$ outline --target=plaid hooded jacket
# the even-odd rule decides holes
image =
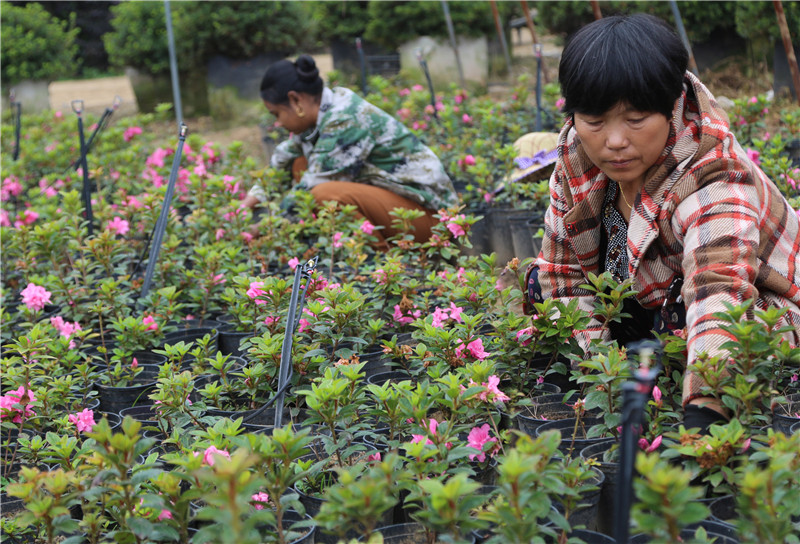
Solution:
[[[699,353],[719,354],[721,345],[731,339],[712,314],[725,310],[723,301],[735,305],[754,298],[759,309],[774,306],[789,309],[780,325],[790,324],[795,330],[786,336],[793,345],[800,345],[800,220],[772,181],[750,160],[731,132],[727,115],[717,105],[712,93],[690,72],[685,73],[684,90],[673,115],[670,132],[664,152],[646,174],[643,189],[634,204],[628,228],[629,277],[633,279],[639,303],[645,308],[659,308],[669,296],[668,289],[675,276],[685,278],[681,292],[686,308],[686,328],[690,366]],[[535,263],[543,297],[578,298],[582,309],[592,311],[593,297],[581,287],[590,272],[597,274],[603,269],[601,245],[602,205],[610,179],[585,155],[570,118],[559,135],[558,161],[550,181],[551,203],[546,214],[543,247]],[[684,403],[701,390],[700,378],[689,371],[684,379]],[[600,337],[601,324],[593,318],[588,329],[575,334],[585,349],[592,337]]]

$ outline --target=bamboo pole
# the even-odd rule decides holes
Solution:
[[[539,43],[533,22],[526,0],[520,0],[521,5],[526,19],[526,23],[532,37],[534,52],[536,52],[536,47]],[[543,62],[542,63],[541,69],[543,78],[545,83],[549,83],[549,77],[545,66]]]
[[[794,52],[794,48],[792,43],[788,25],[783,8],[781,0],[773,0],[773,4],[775,9],[780,29],[781,35],[792,77],[795,94],[795,96],[800,105],[800,69],[798,69],[798,62]]]
[[[507,70],[511,71],[511,61],[505,36],[497,7],[496,0],[491,0],[490,2],[493,15],[497,31],[499,35],[505,58],[507,66]]]

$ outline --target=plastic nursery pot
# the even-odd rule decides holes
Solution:
[[[711,516],[710,519],[713,521],[730,525],[732,521],[736,519],[737,513],[736,497],[732,494],[728,494],[715,499],[709,504],[709,508]]]
[[[575,530],[568,534],[568,538],[578,538],[587,544],[616,544],[615,539],[605,534],[589,530]],[[545,539],[546,544],[554,544],[556,541],[550,538]]]
[[[772,405],[773,416],[772,427],[776,432],[781,432],[788,436],[791,432],[792,427],[800,421],[800,394],[792,394],[786,396],[786,401]]]
[[[139,366],[143,369],[136,377],[131,380],[132,385],[121,387],[106,385],[99,380],[95,384],[100,400],[100,410],[107,413],[119,413],[122,409],[142,404],[151,404],[152,402],[148,397],[149,392],[155,389],[160,367],[156,365],[145,364]]]
[[[96,346],[85,349],[84,353],[90,366],[98,370],[103,371],[114,366],[115,362],[112,358],[114,345],[109,345],[107,353],[101,353]],[[138,365],[160,365],[168,361],[165,355],[155,353],[149,350],[135,351],[131,357],[136,359]]]
[[[382,385],[388,381],[398,382],[408,380],[415,381],[415,378],[404,371],[390,371],[386,372],[378,373],[366,379],[368,384],[378,385]]]
[[[530,406],[522,406],[514,417],[520,430],[532,437],[535,437],[537,429],[548,422],[553,421],[574,418],[575,413],[574,409],[559,401],[547,402]]]
[[[418,523],[401,523],[378,528],[373,532],[382,534],[384,544],[427,544],[426,532],[423,526]],[[476,539],[474,535],[466,535],[463,541],[475,543]],[[357,540],[362,543],[368,540],[363,536]]]
[[[692,540],[697,529],[702,526],[706,531],[709,538],[714,539],[715,544],[739,544],[740,542],[735,527],[726,523],[722,523],[711,520],[705,520],[695,524],[691,525],[680,532],[680,536],[684,541],[688,541]],[[629,544],[646,544],[652,541],[648,535],[634,535],[629,538]]]
[[[194,390],[203,389],[206,384],[216,381],[219,381],[220,375],[216,373],[213,370],[209,369],[204,371],[195,378],[194,383]],[[226,374],[230,379],[233,373],[240,371],[247,363],[246,359],[240,356],[228,355],[227,365],[224,369]],[[195,366],[198,364],[197,360],[193,360],[192,365]]]
[[[603,460],[603,455],[614,445],[618,442],[614,439],[607,439],[607,440],[590,445],[582,449],[579,455],[584,459],[593,461],[605,477],[601,486],[597,514],[597,524],[595,529],[606,534],[613,533],[614,503],[615,499],[619,466],[619,462],[607,462]]]
[[[593,426],[603,422],[602,418],[583,417],[577,427],[577,432],[574,432],[576,424],[576,418],[574,418],[550,421],[538,427],[536,431],[536,437],[549,430],[560,430],[562,439],[558,449],[566,455],[573,457],[577,456],[582,449],[593,444],[608,440],[608,437],[586,438],[585,434]]]
[[[592,467],[594,475],[583,484],[586,486],[597,486],[597,490],[582,493],[578,508],[570,514],[568,520],[571,526],[582,526],[591,531],[599,530],[597,525],[602,488],[606,478],[604,473],[596,467]],[[556,502],[556,509],[563,513],[563,506],[560,502]]]
[[[790,434],[795,434],[800,433],[800,422],[796,422],[790,429]]]
[[[141,423],[144,428],[149,426],[156,427],[158,426],[158,415],[156,411],[156,406],[152,402],[149,404],[142,404],[121,409],[119,412],[120,417],[124,420],[125,416],[130,417]]]
[[[240,332],[233,330],[225,330],[223,331],[219,331],[218,340],[218,351],[224,355],[229,355],[242,356],[243,352],[240,348],[241,341],[254,336],[254,331]]]
[[[210,355],[216,353],[218,349],[219,330],[212,327],[197,327],[189,329],[182,329],[165,334],[160,343],[161,348],[168,345],[173,345],[182,342],[189,344],[193,343],[209,334],[211,339],[210,350]]]

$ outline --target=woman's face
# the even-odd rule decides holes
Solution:
[[[586,153],[592,162],[598,167],[611,179],[623,185],[634,186],[638,189],[644,181],[645,173],[658,159],[665,147],[670,131],[670,120],[660,113],[644,112],[636,110],[623,102],[601,115],[574,114],[574,126]]]
[[[300,134],[313,127],[316,123],[318,107],[313,100],[307,100],[305,95],[299,95],[290,93],[289,104],[274,104],[265,100],[264,103],[269,112],[276,118],[276,123],[292,133]]]

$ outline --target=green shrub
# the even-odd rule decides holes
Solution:
[[[219,54],[235,58],[249,58],[265,52],[276,52],[288,55],[306,44],[309,39],[311,23],[302,2],[239,2],[204,1],[200,2],[171,2],[170,7],[178,65],[182,72],[203,68],[210,55]],[[164,7],[163,2],[125,2],[111,8],[114,15],[112,22],[114,30],[103,37],[111,64],[119,67],[130,66],[151,74],[169,72],[169,59]]]
[[[123,2],[111,8],[113,16],[111,23],[113,31],[102,36],[111,66],[122,67],[129,66],[151,74],[161,74],[169,71],[169,60],[166,28],[165,23],[164,4],[160,2]]]
[[[47,13],[39,4],[33,3],[20,7],[2,2],[2,49],[0,53],[3,85],[13,84],[26,79],[46,79],[51,80],[73,77],[78,70],[76,37],[79,31],[74,25],[74,20],[70,23],[60,21]]]

